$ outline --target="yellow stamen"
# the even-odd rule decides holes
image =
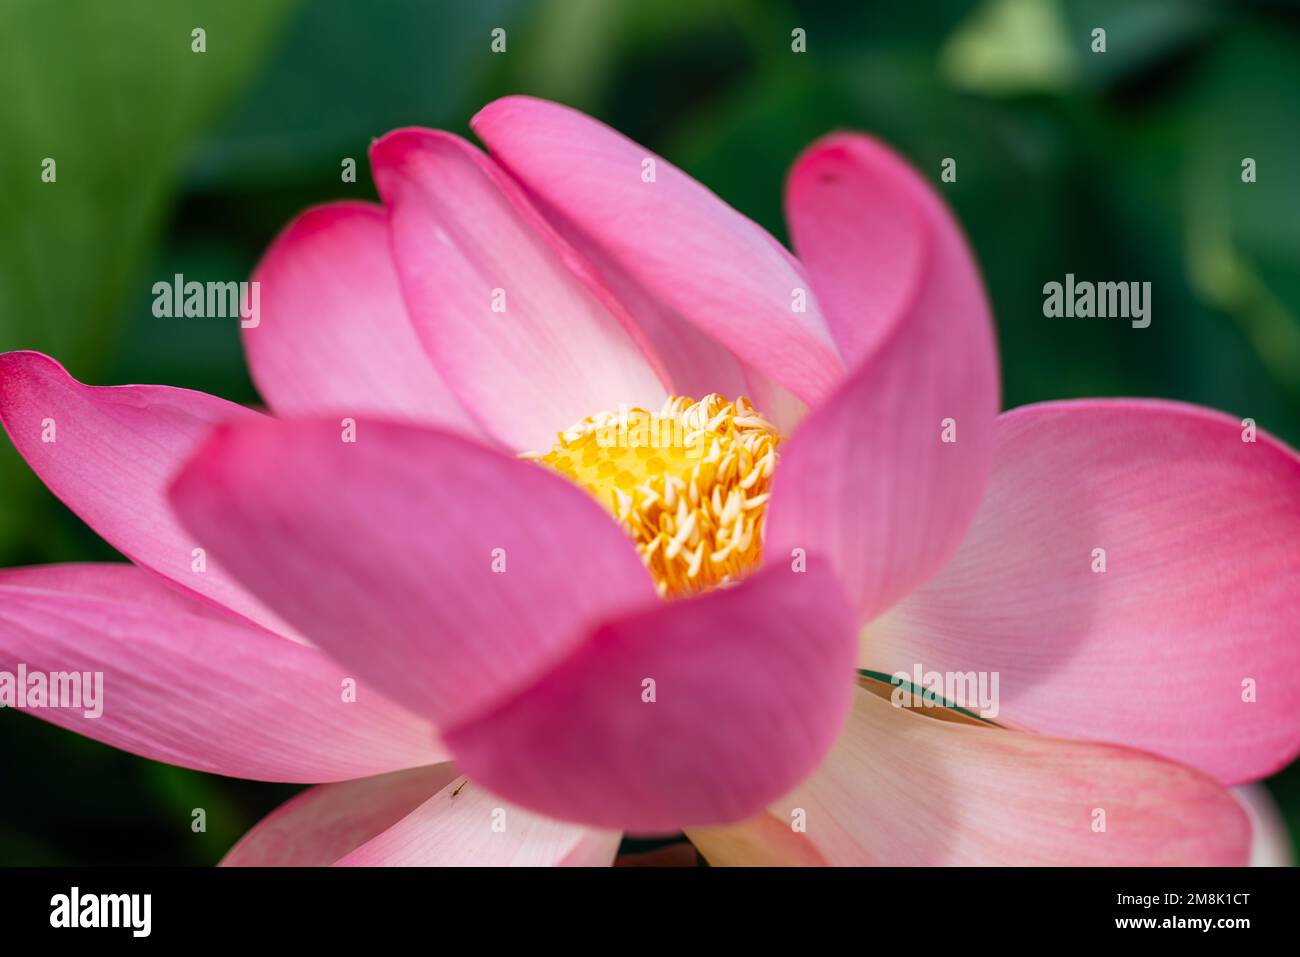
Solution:
[[[629,533],[663,597],[679,597],[740,579],[757,562],[761,554],[763,529],[780,436],[743,396],[732,402],[715,393],[697,401],[681,396],[668,398],[658,416],[639,408],[594,414],[561,433],[550,452],[526,454],[583,487],[601,503]]]

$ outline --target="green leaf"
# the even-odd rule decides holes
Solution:
[[[196,174],[199,186],[207,190],[300,187],[305,182],[339,184],[341,159],[347,155],[358,161],[360,191],[368,191],[365,156],[371,140],[393,128],[411,125],[442,127],[467,136],[469,116],[483,103],[492,72],[528,55],[531,5],[519,0],[476,0],[472,3],[450,3],[421,0],[333,0],[306,5],[285,33],[283,47],[229,119],[205,139]],[[506,30],[506,54],[491,53],[492,30]]]
[[[0,15],[0,223],[0,351],[31,348],[53,354],[79,375],[92,378],[104,365],[124,306],[148,279],[143,274],[193,142],[246,83],[295,0],[203,0],[185,5],[144,0],[5,0]],[[35,485],[6,443],[0,459],[0,546],[16,535],[21,509],[11,506]],[[192,30],[203,29],[206,52],[194,52]]]

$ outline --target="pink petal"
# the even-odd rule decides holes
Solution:
[[[196,572],[194,549],[207,545],[181,529],[165,499],[165,489],[174,474],[215,423],[230,419],[257,420],[257,413],[207,394],[162,386],[88,387],[74,380],[54,359],[36,352],[0,353],[0,419],[19,453],[53,493],[108,542],[133,561],[210,600],[284,635],[292,630],[232,580],[218,564],[204,558],[206,571]]]
[[[202,609],[193,612],[158,599],[149,572],[110,565],[100,584],[89,584],[81,595],[71,590],[67,571],[60,565],[0,577],[0,670],[14,675],[25,664],[27,673],[102,672],[101,715],[86,716],[98,708],[31,707],[30,713],[65,728],[141,756],[197,770],[259,780],[313,782],[358,777],[441,760],[445,755],[429,724],[392,705],[366,687],[356,687],[355,700],[345,700],[345,683],[354,676],[318,651],[237,622],[216,620]],[[124,575],[134,575],[144,600],[110,596],[122,586]],[[83,565],[74,574],[89,581],[94,574]]]
[[[862,134],[844,133],[828,136],[811,145],[795,162],[786,187],[787,220],[797,252],[811,276],[827,322],[848,365],[853,366],[879,349],[889,335],[923,308],[939,309],[939,303],[926,303],[925,298],[944,297],[944,306],[973,313],[969,318],[949,317],[949,322],[966,321],[975,329],[990,321],[978,272],[957,223],[926,181],[903,158],[873,138]]]
[[[549,816],[638,832],[659,832],[744,818],[793,786],[818,764],[835,738],[850,700],[853,630],[838,586],[829,575],[771,567],[736,586],[612,621],[530,689],[481,719],[444,730],[461,766],[471,778],[526,807]]]
[[[444,763],[365,778],[317,786],[304,791],[272,812],[239,840],[222,860],[221,867],[324,867],[332,864],[399,821],[458,776],[454,764]]]
[[[627,609],[658,602],[652,582],[627,536],[585,492],[535,463],[519,460],[453,435],[407,425],[371,423],[360,426],[355,444],[343,443],[335,423],[264,420],[218,430],[178,479],[172,494],[179,512],[254,593],[313,636],[313,641],[401,702],[441,725],[471,716],[531,682],[574,650],[595,623]]]
[[[1242,442],[1242,423],[1225,415],[1165,401],[1093,400],[1028,406],[999,418],[994,470],[979,516],[958,553],[944,571],[868,632],[863,651],[864,666],[889,673],[921,663],[927,671],[999,671],[1001,707],[997,720],[1046,733],[1129,744],[1199,767],[1228,784],[1259,779],[1291,761],[1300,745],[1300,457],[1261,432],[1256,443]],[[1105,573],[1094,573],[1098,548],[1105,550]],[[1248,679],[1256,701],[1243,700]]]
[[[859,690],[844,734],[821,769],[791,795],[770,808],[770,815],[737,829],[689,835],[711,863],[824,863],[834,865],[1242,865],[1250,850],[1250,828],[1245,816],[1229,793],[1195,770],[1120,747],[1049,738],[989,727],[940,721],[902,709],[867,691]],[[795,833],[794,822],[801,821],[807,831]]]
[[[584,260],[547,225],[518,187],[488,157],[454,135],[409,128],[390,133],[371,146],[375,182],[390,211],[393,249],[404,295],[417,332],[443,376],[468,410],[491,432],[515,449],[548,450],[556,433],[592,413],[626,404],[658,409],[667,393],[653,354],[633,322]],[[504,296],[504,311],[493,311],[494,297]]]
[[[616,831],[598,831],[541,817],[504,803],[477,783],[462,778],[452,782],[397,823],[337,862],[341,866],[611,866],[622,836]]]
[[[168,580],[145,571],[130,563],[92,563],[63,563],[20,567],[0,568],[0,586],[6,585],[40,589],[47,592],[59,592],[148,605],[166,611],[178,611],[190,614],[237,622],[243,620],[219,606],[203,602]]]
[[[674,394],[699,397],[715,392],[730,397],[748,395],[767,419],[788,435],[807,412],[807,407],[776,381],[741,361],[726,348],[668,305],[656,299],[625,272],[598,242],[581,233],[557,212],[544,210],[559,232],[597,269],[605,284],[632,315],[667,371]]]
[[[789,202],[792,231],[825,311],[837,324],[842,344],[859,363],[839,390],[807,419],[785,448],[774,482],[766,552],[775,561],[788,561],[793,549],[825,552],[842,578],[862,621],[880,613],[936,571],[955,550],[976,511],[991,456],[993,424],[999,402],[997,361],[988,306],[974,261],[954,220],[931,190],[902,161],[865,136],[842,134],[817,143],[798,161],[790,177]]]
[[[242,331],[251,371],[261,393],[280,415],[337,414],[405,419],[472,432],[477,431],[426,355],[407,316],[390,251],[387,218],[382,207],[350,200],[307,210],[284,229],[261,260],[252,278],[260,285],[260,322]]]
[[[727,349],[670,307],[654,298],[649,291],[639,285],[600,244],[581,232],[558,213],[541,206],[541,210],[558,231],[597,271],[606,286],[635,320],[665,369],[674,394],[699,397],[715,392],[731,397],[752,393],[748,368]]]
[[[670,339],[679,321],[690,322],[745,363],[784,386],[810,405],[827,395],[842,372],[841,362],[799,264],[770,235],[671,164],[592,118],[559,104],[515,95],[490,103],[470,123],[495,157],[538,197],[545,210],[584,238],[660,306],[658,312],[648,315],[654,340]],[[654,182],[642,180],[646,162],[654,162]],[[796,290],[807,295],[806,311],[797,311]]]

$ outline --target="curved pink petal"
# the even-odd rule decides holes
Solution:
[[[140,601],[129,596],[109,597],[123,585],[123,566],[108,566],[104,581],[76,594],[63,566],[47,566],[0,578],[0,671],[16,674],[22,665],[28,674],[102,672],[102,685],[92,677],[85,688],[100,687],[95,703],[82,698],[82,708],[30,707],[30,713],[65,728],[141,756],[197,770],[259,780],[313,782],[352,778],[443,760],[446,756],[430,725],[355,683],[354,675],[318,651],[234,621],[217,621],[204,610],[190,611],[153,596]],[[143,595],[157,588],[146,571],[130,568]],[[87,580],[94,576],[84,565],[75,574]]]
[[[539,215],[520,189],[491,159],[458,137],[430,130],[404,129],[387,134],[370,148],[376,186],[389,209],[393,251],[405,299],[416,330],[440,372],[467,409],[498,438],[519,450],[548,450],[556,434],[596,411],[615,410],[622,404],[658,409],[667,394],[651,349],[631,319],[585,261]]]
[[[1124,743],[1192,764],[1229,783],[1253,780],[1284,766],[1300,748],[1300,457],[1266,435],[1244,443],[1241,421],[1203,409],[1155,400],[1092,400],[1027,406],[999,417],[993,476],[975,524],[950,565],[866,634],[862,654],[866,667],[890,673],[922,663],[926,670],[1000,672],[1000,721],[1047,733]]]
[[[662,364],[674,394],[699,397],[715,392],[731,397],[748,394],[757,401],[750,383],[753,370],[748,368],[726,348],[639,285],[599,243],[581,232],[558,213],[539,206],[551,224],[597,271],[606,286],[634,319]],[[766,414],[767,406],[759,406]]]
[[[740,360],[721,344],[641,286],[627,274],[598,242],[582,234],[558,213],[544,208],[550,221],[567,241],[596,268],[605,284],[635,319],[667,372],[674,394],[699,397],[716,392],[729,397],[747,395],[766,418],[788,435],[807,412],[807,406],[773,379]]]
[[[305,790],[272,812],[243,836],[222,859],[221,867],[327,867],[401,820],[458,776],[454,764],[443,763],[364,778],[322,785]]]
[[[487,709],[567,656],[597,622],[628,609],[658,602],[653,583],[628,538],[589,494],[534,463],[513,458],[457,436],[412,426],[382,423],[361,424],[354,444],[342,442],[335,422],[265,420],[219,429],[182,473],[172,491],[178,511],[247,586],[325,649],[399,701],[443,725]]]
[[[844,582],[861,621],[874,617],[934,573],[955,550],[977,509],[991,456],[993,424],[999,401],[997,360],[988,306],[974,260],[954,220],[928,186],[899,158],[865,136],[842,134],[820,141],[802,156],[791,173],[788,200],[792,233],[825,310],[857,364],[843,385],[808,418],[785,447],[774,481],[765,552],[775,561],[787,561],[793,548],[826,553]]]
[[[811,404],[825,397],[844,370],[800,265],[770,235],[671,164],[589,116],[561,105],[529,97],[511,96],[490,103],[470,123],[496,159],[537,196],[544,210],[603,252],[603,258],[653,299],[659,308],[638,313],[656,342],[671,341],[680,323],[690,323],[744,362]],[[690,374],[700,368],[688,362],[673,369],[701,390],[706,380]]]
[[[243,329],[243,339],[252,375],[262,395],[279,415],[342,414],[352,416],[380,416],[415,421],[473,433],[478,431],[429,360],[408,318],[391,255],[387,219],[383,207],[361,202],[338,202],[305,211],[281,232],[256,268],[252,279],[259,284],[259,323]]]
[[[109,387],[85,386],[71,377],[56,360],[37,352],[0,353],[0,419],[16,448],[49,489],[96,532],[128,558],[185,588],[272,630],[291,635],[291,629],[231,579],[222,567],[194,550],[207,545],[181,528],[165,498],[166,487],[178,469],[215,423],[228,420],[255,420],[262,417],[249,409],[203,393],[162,386],[137,385]]]
[[[452,781],[408,815],[337,862],[341,866],[611,866],[622,836],[618,831],[603,831],[541,817],[503,802],[477,783],[463,778]]]
[[[645,833],[736,820],[753,813],[813,770],[833,741],[850,703],[853,630],[839,587],[830,575],[771,567],[736,586],[611,621],[534,686],[478,720],[445,729],[445,736],[466,774],[517,803],[552,817]]]
[[[957,223],[929,184],[900,156],[869,135],[839,132],[811,144],[795,161],[787,182],[785,206],[793,244],[810,275],[828,325],[849,368],[878,350],[890,334],[913,318],[919,309],[949,310],[948,323],[968,323],[976,329],[990,321],[978,271]]]
[[[741,827],[689,835],[712,864],[768,863],[852,865],[1102,865],[1107,866],[1242,865],[1249,854],[1251,835],[1247,818],[1230,794],[1198,771],[1121,747],[1051,738],[983,726],[937,720],[894,706],[869,691],[858,690],[847,728],[824,765],[792,794],[770,807],[769,813]]]
[[[0,568],[0,586],[30,587],[49,592],[62,592],[76,595],[126,601],[156,607],[164,611],[176,611],[223,620],[240,622],[241,618],[219,606],[204,602],[162,577],[150,573],[131,563],[89,562],[85,563],[64,563],[18,567]]]

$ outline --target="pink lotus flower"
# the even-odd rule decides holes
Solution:
[[[255,827],[227,857],[227,864],[609,863],[621,834],[685,830],[713,863],[1245,863],[1251,849],[1248,819],[1224,786],[1263,778],[1300,751],[1300,458],[1266,434],[1245,442],[1240,422],[1208,410],[1148,399],[1056,402],[1001,413],[992,321],[976,265],[957,225],[929,185],[886,147],[860,134],[836,134],[811,146],[792,168],[786,204],[797,256],[668,163],[577,111],[515,96],[490,104],[471,123],[492,157],[449,133],[405,128],[379,139],[370,156],[384,207],[345,201],[307,211],[281,234],[260,264],[261,322],[243,333],[252,373],[276,419],[198,393],[159,386],[85,387],[35,352],[0,356],[0,416],[16,447],[52,491],[133,563],[11,569],[0,575],[0,666],[105,671],[104,716],[49,709],[40,716],[142,756],[239,778],[318,783]],[[893,707],[854,672],[911,672],[916,665],[945,672],[999,673],[999,728]],[[630,422],[674,429],[682,443],[636,449],[600,434]]]

